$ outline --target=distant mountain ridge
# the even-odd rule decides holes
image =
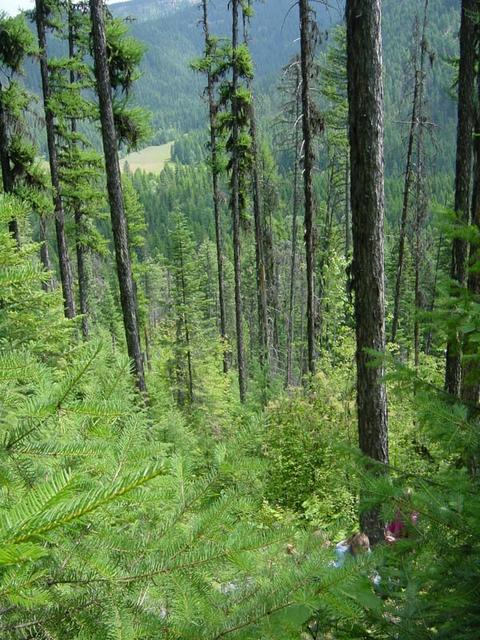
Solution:
[[[184,133],[204,129],[207,124],[207,110],[203,100],[205,79],[191,70],[190,63],[203,54],[203,34],[200,23],[200,0],[132,0],[109,5],[114,15],[133,18],[129,22],[130,34],[147,45],[141,68],[142,72],[135,89],[137,103],[152,111],[154,136],[152,144],[161,144],[178,138]],[[386,118],[386,157],[388,173],[400,176],[404,169],[405,135],[411,106],[412,72],[408,62],[411,57],[413,22],[424,3],[420,0],[383,0],[383,30]],[[438,171],[453,173],[456,124],[456,103],[448,96],[448,90],[454,83],[454,71],[447,61],[458,55],[458,34],[460,18],[460,3],[456,0],[430,0],[429,22],[427,38],[433,69],[428,69],[427,89],[429,118],[435,125],[431,132],[436,150],[433,163]],[[255,93],[261,125],[271,129],[271,119],[278,111],[278,96],[276,89],[281,79],[282,69],[298,51],[298,8],[293,0],[265,0],[253,3],[255,14],[251,22],[250,45],[255,66]],[[323,38],[323,48],[329,44],[329,33],[334,25],[343,21],[345,0],[328,0],[328,7],[319,2],[312,3]],[[231,19],[227,8],[228,0],[209,0],[210,31],[213,35],[230,37]],[[27,64],[27,84],[35,93],[40,93],[40,79],[37,64],[32,61]],[[52,55],[65,55],[65,47],[52,39]]]
[[[132,0],[128,2],[110,5],[113,14],[132,17],[130,29],[133,36],[146,44],[147,49],[142,66],[143,75],[137,83],[136,93],[139,104],[148,107],[154,114],[155,143],[163,143],[175,138],[179,133],[196,129],[206,126],[206,110],[201,98],[205,80],[189,68],[192,61],[203,54],[203,33],[199,22],[201,15],[200,0]],[[254,3],[254,16],[251,22],[250,44],[255,66],[255,83],[263,97],[269,101],[273,89],[279,80],[281,70],[298,50],[298,10],[291,0],[268,0]],[[231,19],[227,6],[227,0],[209,0],[209,18],[211,34],[229,37],[231,29]],[[321,29],[327,29],[343,17],[343,0],[331,0],[330,5],[339,9],[328,8],[322,4],[315,5],[318,21]],[[150,11],[153,17],[147,17]]]
[[[110,8],[115,15],[119,17],[133,16],[138,22],[143,22],[152,19],[157,18],[171,14],[190,5],[194,5],[198,0],[132,0],[134,1],[120,2],[111,4]]]
[[[191,72],[190,63],[203,53],[203,35],[200,23],[200,0],[132,0],[111,6],[113,14],[132,17],[131,34],[146,44],[147,50],[142,66],[143,75],[138,82],[136,92],[139,103],[151,109],[154,117],[155,144],[175,139],[180,133],[206,127],[206,109],[201,97],[206,80]],[[392,172],[402,172],[405,126],[401,124],[408,117],[412,82],[408,62],[411,56],[412,35],[415,16],[423,7],[422,0],[383,0],[383,15],[382,26],[384,50],[387,142],[387,165]],[[282,67],[298,52],[298,8],[292,0],[266,0],[253,3],[254,16],[251,22],[251,49],[255,67],[255,94],[262,104],[257,112],[269,115],[277,111],[275,89],[280,80]],[[428,110],[442,135],[438,137],[438,148],[435,160],[438,169],[452,171],[456,124],[456,106],[446,93],[453,80],[453,72],[445,61],[458,54],[458,33],[460,12],[458,0],[430,0],[428,42],[434,54],[434,69],[427,82]],[[328,32],[344,18],[344,0],[329,0],[328,5],[318,2],[312,3],[323,38],[323,48],[329,43]],[[219,36],[230,36],[231,24],[227,0],[209,0],[210,33]]]

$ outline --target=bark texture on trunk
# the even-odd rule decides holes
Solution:
[[[349,151],[348,149],[346,152],[344,180],[345,188],[345,261],[348,265],[351,256],[352,234],[350,216],[350,174]]]
[[[382,353],[385,349],[384,268],[384,178],[382,53],[381,34],[381,0],[346,0],[347,30],[347,61],[351,182],[351,202],[353,233],[353,270],[355,297],[358,427],[360,448],[365,455],[380,463],[388,464],[388,434],[386,389],[383,379],[384,371],[383,366],[372,363],[372,357],[368,350]],[[377,510],[372,510],[361,515],[361,526],[373,543],[383,538],[383,527]]]
[[[112,96],[107,57],[104,13],[102,0],[90,0],[95,69],[100,108],[100,114],[110,210],[122,310],[128,353],[133,363],[137,386],[142,393],[146,391],[143,360],[140,342],[136,304],[136,296],[128,244],[128,234],[121,182],[120,166],[118,157],[117,138],[114,123]]]
[[[478,405],[480,400],[480,368],[478,358],[478,346],[475,342],[471,343],[467,337],[464,343],[464,354],[470,356],[474,356],[474,359],[464,362],[462,376],[462,388],[461,395],[463,400],[469,404]],[[478,100],[480,100],[480,72],[477,72],[477,108],[475,120],[475,135],[473,141],[474,166],[471,211],[471,224],[480,229],[480,112]],[[480,261],[480,249],[478,244],[470,248],[470,264],[473,268],[468,275],[467,285],[472,297],[478,301],[480,294],[480,274],[477,269]]]
[[[301,63],[302,87],[302,117],[303,139],[304,212],[307,288],[307,319],[308,369],[310,374],[315,374],[315,304],[314,281],[315,257],[314,218],[314,199],[312,179],[314,158],[312,126],[311,121],[311,93],[310,81],[312,58],[310,31],[310,5],[308,0],[299,0]]]
[[[478,0],[462,0],[461,9],[459,78],[458,83],[458,117],[455,186],[455,210],[459,220],[468,225],[470,213],[470,192],[472,165],[474,115],[474,94],[476,51],[475,52],[476,32],[474,14],[479,5]],[[445,379],[445,390],[455,396],[460,396],[461,388],[461,336],[458,334],[450,338],[447,347]],[[456,238],[453,242],[452,249],[452,257],[451,276],[461,287],[466,285],[468,244],[465,240]]]
[[[55,136],[54,115],[49,105],[50,97],[50,85],[46,36],[44,13],[45,9],[43,0],[36,0],[36,23],[39,47],[40,66],[44,107],[51,180],[53,191],[53,198],[55,214],[55,224],[60,273],[64,303],[64,311],[67,318],[73,318],[75,314],[75,308],[71,267],[65,231],[65,218],[60,189],[59,169]]]
[[[245,357],[244,352],[243,323],[243,316],[241,286],[241,240],[240,217],[240,165],[238,149],[239,137],[239,112],[236,94],[239,87],[239,80],[238,67],[236,59],[238,46],[238,34],[239,0],[232,0],[232,37],[233,59],[232,86],[232,117],[233,121],[232,130],[232,187],[231,202],[233,235],[235,290],[235,309],[237,348],[237,358],[240,398],[241,402],[245,402],[247,386]]]

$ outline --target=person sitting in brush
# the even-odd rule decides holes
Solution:
[[[391,544],[396,542],[399,539],[405,538],[409,537],[409,528],[405,522],[403,514],[410,513],[410,521],[413,526],[416,527],[418,519],[418,512],[414,511],[411,504],[412,490],[408,488],[405,492],[405,500],[406,504],[403,509],[398,509],[395,515],[395,518],[385,526],[384,535],[386,542]]]
[[[337,568],[344,566],[345,558],[349,556],[355,558],[364,553],[370,553],[370,544],[368,536],[364,532],[359,532],[338,543],[335,548],[336,558],[337,558],[333,565]]]

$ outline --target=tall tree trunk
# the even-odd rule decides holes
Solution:
[[[150,347],[149,328],[148,324],[146,323],[144,327],[144,333],[145,351],[147,367],[148,371],[152,371],[152,363]]]
[[[417,199],[416,206],[414,235],[415,233],[415,246],[414,250],[415,270],[414,297],[415,314],[414,321],[414,359],[415,369],[418,370],[420,358],[420,329],[419,314],[422,308],[421,284],[420,279],[422,259],[422,233],[426,212],[427,206],[425,190],[425,182],[423,158],[423,141],[422,126],[420,126],[417,143],[418,150],[417,157]]]
[[[50,272],[52,271],[52,267],[49,254],[47,235],[46,217],[41,213],[39,216],[39,236],[41,244],[40,249],[40,259],[45,270],[45,271]],[[54,284],[52,277],[50,277],[48,281],[42,283],[42,286],[45,291],[53,290]]]
[[[434,311],[436,302],[438,279],[440,268],[440,264],[441,254],[443,242],[443,235],[440,235],[438,242],[437,252],[435,262],[434,276],[434,280],[432,289],[432,293],[430,302],[428,306],[428,310],[431,314]],[[430,327],[428,331],[426,340],[425,345],[425,352],[428,356],[430,353],[433,335],[432,327]]]
[[[45,9],[44,0],[36,0],[36,23],[39,47],[40,67],[41,75],[49,160],[55,215],[55,224],[60,273],[64,303],[64,311],[67,318],[73,318],[75,314],[75,308],[71,267],[65,231],[65,218],[63,204],[60,189],[59,170],[55,137],[54,115],[49,104],[51,94],[49,76],[45,21]]]
[[[350,198],[349,194],[350,186],[350,175],[349,152],[347,148],[345,162],[345,172],[344,176],[345,188],[345,261],[348,266],[351,254],[352,237],[351,236],[350,207]]]
[[[383,464],[388,464],[388,437],[387,404],[383,365],[374,364],[368,350],[383,353],[385,349],[384,266],[384,157],[383,136],[384,132],[381,27],[381,0],[347,0],[346,7],[347,29],[347,62],[351,183],[351,198],[353,233],[353,268],[355,297],[358,431],[361,451],[367,456]],[[361,526],[373,543],[383,538],[383,526],[377,508],[361,514]]]
[[[462,374],[462,399],[469,404],[478,405],[480,398],[480,369],[478,361],[478,346],[475,342],[471,343],[467,337],[464,341],[464,354],[474,358],[464,363]],[[471,212],[472,224],[480,231],[480,109],[479,105],[480,95],[480,71],[477,71],[477,105],[475,121],[475,135],[473,141],[474,163]],[[477,243],[470,248],[470,261],[471,269],[468,275],[467,285],[472,298],[477,301],[480,295],[480,274],[477,269],[480,262],[480,248]]]
[[[334,197],[335,161],[335,157],[332,157],[330,161],[327,189],[327,194],[325,218],[323,226],[323,232],[321,236],[320,249],[320,258],[318,268],[318,294],[317,309],[316,336],[317,334],[320,349],[323,350],[324,346],[323,341],[323,331],[324,327],[323,316],[325,311],[324,306],[324,301],[326,269],[329,252],[330,248],[333,222]]]
[[[265,270],[268,318],[268,334],[269,355],[270,369],[273,375],[277,370],[279,347],[278,312],[279,307],[278,294],[278,281],[275,256],[273,227],[271,210],[268,211],[268,217],[264,206],[263,222],[264,226],[263,230],[264,246]]]
[[[7,114],[3,102],[3,89],[0,82],[0,161],[1,165],[3,189],[5,193],[9,193],[13,192],[14,182],[14,178],[11,170],[9,153],[8,152],[9,144]],[[9,221],[9,229],[10,233],[15,240],[18,248],[20,247],[20,239],[18,221],[14,218]]]
[[[413,169],[413,156],[415,135],[418,124],[418,103],[419,81],[419,73],[417,67],[417,61],[415,56],[415,81],[408,141],[405,171],[404,184],[401,219],[398,246],[398,254],[395,286],[391,341],[395,341],[399,323],[401,292],[405,253],[405,245],[409,207],[410,197],[414,174]]]
[[[85,217],[82,211],[81,204],[76,197],[73,200],[74,217],[76,236],[76,249],[80,310],[82,317],[81,323],[82,329],[82,335],[85,341],[88,339],[89,334],[88,315],[89,311],[88,298],[88,274],[86,262],[87,258],[87,249],[83,240],[83,234],[85,231]],[[75,59],[75,33],[73,19],[74,8],[70,0],[68,6],[68,32],[69,54],[70,60]],[[71,132],[75,136],[77,129],[76,118],[71,118]],[[70,71],[70,82],[73,86],[75,82],[75,73],[72,68]],[[72,145],[76,145],[76,139],[72,138]]]
[[[237,59],[238,53],[238,32],[239,0],[232,0],[232,39],[233,59],[232,82],[232,159],[231,163],[232,179],[231,183],[232,187],[231,202],[233,233],[235,290],[235,316],[236,322],[237,356],[239,387],[240,398],[241,402],[245,402],[247,386],[246,369],[244,351],[243,324],[243,317],[241,287],[241,240],[240,217],[240,166],[238,145],[239,141],[239,114],[237,94],[239,87],[239,76]]]
[[[476,28],[474,15],[478,8],[478,0],[462,0],[461,9],[459,78],[458,83],[458,116],[455,191],[455,210],[459,220],[468,225],[470,212],[470,192],[473,142],[472,138],[474,123],[474,93],[476,52],[475,48],[476,38]],[[459,396],[461,389],[461,337],[458,333],[449,339],[447,346],[445,381],[445,390],[455,396]],[[452,245],[452,257],[451,276],[462,288],[466,283],[466,268],[468,245],[464,239],[455,238]]]
[[[268,316],[267,288],[265,254],[265,245],[263,211],[261,199],[261,191],[259,170],[257,136],[254,103],[253,105],[253,97],[250,107],[250,132],[252,143],[252,184],[255,233],[256,275],[257,285],[257,298],[259,342],[260,363],[263,367],[268,363],[269,347]]]
[[[295,96],[296,106],[295,129],[295,149],[294,172],[293,199],[292,232],[292,239],[290,272],[289,308],[287,322],[287,348],[286,387],[291,386],[293,382],[292,371],[292,358],[294,331],[295,290],[297,265],[297,223],[299,199],[298,186],[299,168],[299,138],[298,121],[300,113],[299,93],[300,91],[300,75],[298,66],[297,64],[296,92]]]
[[[311,116],[311,108],[310,83],[312,58],[310,20],[311,9],[308,0],[299,0],[301,59],[302,89],[303,164],[304,190],[304,207],[307,284],[307,332],[308,354],[308,372],[313,375],[315,371],[315,309],[314,280],[315,258],[314,219],[314,199],[312,179],[314,158]]]
[[[416,369],[418,371],[420,355],[420,327],[419,314],[422,308],[421,284],[420,279],[422,260],[422,233],[427,211],[427,198],[425,190],[424,135],[425,124],[424,120],[425,62],[427,50],[426,34],[428,19],[428,4],[429,0],[425,0],[420,45],[420,65],[418,71],[418,106],[417,149],[416,153],[417,159],[416,195],[415,230],[415,295],[414,299],[415,305],[414,332],[414,360]]]
[[[125,214],[118,154],[117,139],[114,123],[112,96],[107,57],[104,15],[102,0],[90,0],[95,69],[100,109],[100,114],[110,210],[122,310],[128,353],[133,363],[138,390],[146,392],[143,361],[140,343],[135,290],[129,251],[127,223]]]
[[[265,226],[263,216],[263,207],[260,180],[260,171],[258,153],[257,129],[255,107],[252,95],[249,111],[249,118],[251,142],[252,160],[251,176],[252,180],[252,195],[254,219],[255,239],[256,274],[259,351],[259,359],[262,367],[268,363],[269,347],[268,314],[266,263],[266,246],[264,234]],[[247,24],[248,18],[243,10],[243,38],[245,46],[248,46],[248,31]],[[252,83],[248,79],[247,87],[252,92]],[[247,0],[249,8],[251,2]]]
[[[209,107],[210,131],[210,139],[212,174],[212,180],[217,260],[218,284],[219,305],[220,311],[220,333],[223,345],[223,369],[224,373],[228,373],[229,363],[227,341],[224,272],[223,252],[222,247],[221,212],[219,186],[219,177],[220,171],[219,167],[217,141],[217,105],[215,101],[214,90],[214,81],[209,70],[207,77],[207,91]],[[202,0],[203,14],[203,25],[205,40],[205,49],[206,55],[210,55],[212,44],[209,31],[208,14],[208,0]]]

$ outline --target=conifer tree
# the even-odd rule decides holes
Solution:
[[[133,363],[138,388],[142,392],[146,392],[143,361],[140,343],[136,298],[128,242],[128,233],[123,200],[117,142],[117,133],[115,127],[111,83],[116,79],[111,77],[108,64],[112,62],[108,57],[103,4],[101,0],[90,0],[94,61],[100,107],[100,114],[110,208],[119,286],[128,353]]]
[[[382,464],[388,464],[388,440],[387,403],[383,365],[373,362],[372,352],[383,353],[385,348],[384,257],[384,240],[383,236],[384,208],[383,95],[381,28],[381,0],[375,0],[367,5],[361,0],[347,0],[346,10],[347,22],[347,70],[348,82],[352,220],[353,226],[353,271],[355,298],[358,427],[360,448],[365,455]],[[374,509],[363,513],[361,518],[362,528],[374,543],[383,538],[383,527],[378,510]]]
[[[194,401],[194,369],[193,356],[194,342],[199,338],[195,334],[199,332],[203,308],[202,279],[199,275],[199,266],[195,259],[196,250],[184,217],[178,212],[174,217],[174,228],[171,239],[172,243],[172,258],[170,267],[172,275],[172,302],[176,328],[175,350],[175,370],[177,402],[179,406],[192,405]]]
[[[259,357],[262,368],[267,364],[269,353],[269,331],[267,294],[266,245],[264,235],[265,225],[263,217],[262,195],[261,191],[259,157],[255,108],[252,92],[252,78],[247,78],[247,87],[250,93],[249,114],[249,128],[251,143],[252,160],[251,165],[252,187],[252,198],[254,218],[255,240],[256,277],[257,285],[257,298]],[[248,31],[249,21],[252,14],[251,2],[242,3],[243,31],[243,43],[247,51],[249,38]]]
[[[221,61],[215,60],[217,56],[223,57],[218,50],[218,40],[210,34],[208,16],[208,0],[202,0],[202,8],[203,16],[202,21],[205,43],[204,58],[201,65],[195,67],[205,71],[207,76],[207,88],[206,88],[209,110],[211,167],[215,228],[216,251],[217,255],[218,297],[220,316],[220,335],[224,344],[223,371],[227,373],[229,367],[227,345],[227,331],[225,295],[224,272],[220,193],[219,183],[221,171],[221,165],[218,135],[218,100],[215,95],[216,87],[218,80],[218,65]]]
[[[479,3],[475,0],[461,0],[460,52],[458,86],[458,116],[455,184],[455,211],[460,222],[468,224],[470,216],[470,201],[474,120],[474,93],[476,50],[476,34],[475,15],[479,9]],[[458,333],[449,337],[446,356],[445,387],[446,391],[458,397],[461,391],[461,339]],[[468,246],[466,241],[461,238],[454,238],[452,248],[451,279],[456,282],[458,287],[464,287],[466,283],[467,250]]]
[[[33,52],[33,39],[22,14],[11,19],[0,15],[0,67],[7,81],[7,85],[3,86],[4,78],[0,84],[0,160],[3,189],[4,193],[13,193],[15,189],[15,182],[21,175],[25,168],[19,161],[22,154],[17,153],[22,145],[22,136],[20,120],[22,111],[28,103],[28,99],[24,91],[15,80],[15,76],[21,73],[23,61],[27,55]],[[11,234],[15,238],[18,248],[20,245],[20,235],[17,221],[13,218],[9,224]],[[32,162],[31,157],[26,160]]]
[[[49,17],[56,7],[54,0],[35,0],[35,18],[37,30],[43,98],[51,179],[55,212],[55,225],[60,272],[66,317],[71,318],[75,317],[75,306],[73,290],[73,282],[65,228],[65,214],[60,185],[57,143],[55,135],[55,120],[53,111],[50,103],[52,96],[50,85],[50,75],[47,46],[47,28]]]
[[[478,373],[478,365],[477,361],[478,351],[474,334],[466,333],[462,347],[465,358],[462,370],[462,382],[461,397],[464,402],[473,406],[478,405],[480,398],[480,377]],[[477,101],[475,115],[475,128],[473,144],[474,161],[473,166],[473,176],[471,210],[471,225],[480,230],[480,107],[480,72],[477,68],[476,83],[476,89]],[[480,255],[478,241],[471,241],[469,249],[469,266],[467,282],[468,292],[474,302],[480,294],[480,273],[479,269]]]
[[[247,375],[244,339],[241,264],[241,222],[245,207],[246,175],[251,165],[251,140],[248,132],[251,95],[247,88],[241,84],[242,78],[252,78],[252,69],[250,57],[247,50],[239,42],[239,32],[240,0],[231,0],[232,22],[231,83],[223,83],[222,92],[222,105],[230,104],[230,113],[225,115],[222,127],[228,131],[227,150],[230,154],[229,169],[230,173],[231,197],[230,202],[232,218],[234,265],[235,291],[235,316],[237,351],[237,360],[240,398],[244,403],[247,389]]]
[[[74,216],[76,232],[76,246],[77,268],[80,309],[82,316],[82,331],[84,339],[88,339],[89,331],[88,317],[89,309],[88,276],[87,257],[87,252],[85,238],[86,233],[85,224],[85,214],[82,208],[80,198],[74,196],[73,201]],[[70,70],[70,84],[73,88],[77,80],[77,75],[73,66],[77,54],[78,42],[78,10],[73,4],[71,0],[69,0],[67,8],[68,20],[68,42],[70,63],[72,66]],[[71,122],[72,146],[74,151],[77,144],[76,136],[77,132],[77,119],[73,116],[70,121]],[[90,207],[95,203],[90,202]],[[78,173],[76,177],[78,180]]]
[[[321,65],[319,70],[322,94],[327,101],[327,106],[324,113],[327,132],[327,148],[330,160],[334,155],[334,172],[335,190],[340,192],[338,199],[338,208],[343,201],[344,212],[343,216],[344,232],[344,249],[345,263],[349,264],[351,257],[351,235],[350,202],[349,194],[350,178],[348,135],[348,108],[346,62],[346,33],[345,28],[342,24],[334,29],[332,41],[325,55],[325,60]]]
[[[68,2],[62,8],[62,14],[66,19],[65,27],[61,21],[54,26],[57,36],[68,43],[68,58],[50,58],[50,83],[53,96],[49,103],[55,115],[57,136],[60,186],[65,209],[72,217],[74,222],[79,304],[83,339],[87,339],[89,335],[89,271],[88,258],[89,250],[103,251],[104,241],[94,224],[103,205],[101,180],[102,160],[80,128],[98,119],[98,112],[89,95],[94,86],[93,70],[90,63],[86,61],[88,51],[89,21],[84,7]]]

